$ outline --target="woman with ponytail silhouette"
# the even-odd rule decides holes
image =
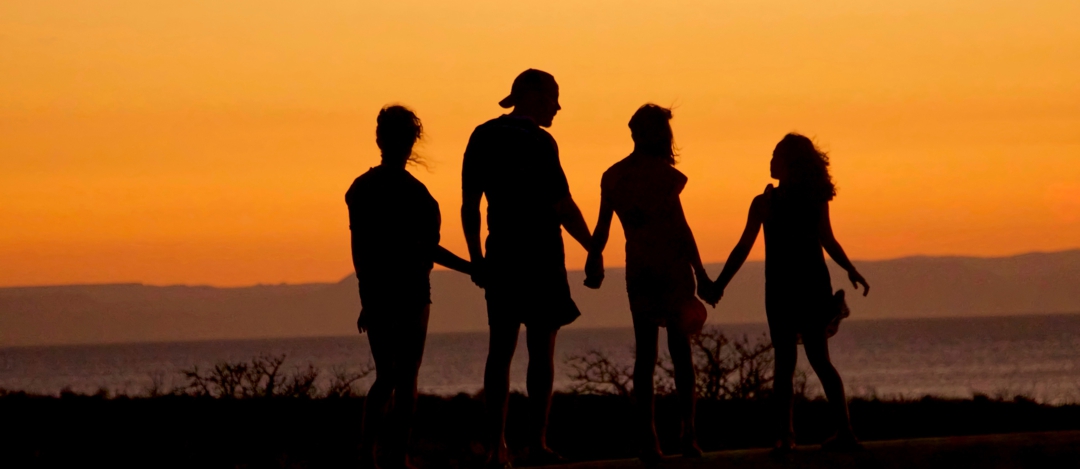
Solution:
[[[406,171],[406,164],[417,160],[412,147],[423,134],[421,122],[411,110],[396,105],[383,108],[377,118],[376,142],[381,151],[382,163],[356,179],[346,194],[350,223],[353,262],[358,281],[362,309],[357,324],[360,334],[367,332],[377,377],[366,398],[362,429],[360,462],[363,468],[408,468],[407,445],[417,393],[417,377],[424,349],[429,315],[430,295],[429,275],[434,263],[469,274],[470,263],[439,246],[441,217],[438,204],[423,184]],[[388,413],[390,422],[383,422]]]

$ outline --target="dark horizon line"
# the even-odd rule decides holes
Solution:
[[[115,287],[126,286],[132,287],[137,286],[159,288],[184,287],[189,288],[236,289],[267,287],[295,287],[335,285],[351,278],[354,274],[350,273],[336,281],[290,283],[286,282],[274,283],[261,283],[233,286],[220,286],[209,284],[153,284],[131,281],[123,282],[53,284],[46,284],[0,285],[0,290],[29,289],[40,289],[70,287],[94,287],[111,286]],[[999,256],[949,255],[933,255],[917,254],[885,259],[852,259],[852,262],[867,263],[893,262],[907,260],[922,259],[961,260],[1002,260],[1036,256],[1075,253],[1080,252],[1080,247],[1053,251],[1029,251],[1015,254]],[[705,262],[704,266],[722,266],[725,262]],[[437,265],[433,272],[454,272]],[[568,269],[567,273],[583,273],[583,269]],[[747,260],[747,263],[762,263],[763,259]],[[622,269],[625,265],[609,266],[608,269]]]

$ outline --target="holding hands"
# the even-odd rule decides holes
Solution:
[[[716,304],[719,302],[723,295],[725,285],[720,285],[712,281],[706,276],[699,276],[697,280],[697,294],[700,299],[715,308]]]
[[[586,278],[584,282],[585,286],[592,289],[599,289],[605,277],[603,262],[603,257],[601,253],[590,252],[586,262],[585,269]]]

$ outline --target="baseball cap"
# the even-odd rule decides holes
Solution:
[[[504,108],[510,108],[516,106],[518,98],[531,91],[540,91],[557,88],[557,84],[553,76],[546,72],[535,69],[529,69],[520,73],[513,82],[510,94],[499,102],[499,105]]]

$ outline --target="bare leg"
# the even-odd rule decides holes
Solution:
[[[490,326],[489,352],[486,363],[484,383],[485,402],[489,420],[489,432],[490,443],[488,459],[490,463],[503,464],[508,462],[508,451],[505,438],[506,417],[509,393],[509,380],[510,366],[517,344],[519,325],[505,326]]]
[[[401,325],[395,346],[395,353],[394,398],[391,412],[393,428],[392,450],[387,460],[391,467],[410,467],[407,456],[407,447],[413,421],[417,396],[417,378],[423,355],[430,309],[427,305],[418,316]]]
[[[687,457],[701,457],[701,451],[697,443],[695,421],[695,374],[690,339],[687,335],[668,326],[668,345],[674,368],[676,388],[682,420],[682,447],[683,455]]]
[[[829,354],[827,340],[823,331],[819,334],[804,334],[803,338],[805,351],[809,362],[820,380],[829,403],[832,414],[838,428],[837,441],[844,443],[852,443],[856,441],[851,425],[844,387],[840,375],[832,364]]]
[[[797,360],[797,345],[794,333],[779,333],[773,332],[772,336],[774,351],[774,400],[778,429],[778,439],[775,447],[780,450],[786,450],[794,448],[793,412],[793,381]]]
[[[633,379],[633,392],[638,410],[641,432],[641,458],[647,462],[658,460],[662,455],[655,426],[654,394],[653,379],[657,358],[658,326],[644,321],[639,322],[635,321],[634,329],[635,333],[636,351]]]
[[[526,328],[526,336],[529,359],[527,374],[527,388],[532,417],[536,431],[532,439],[532,448],[536,456],[549,459],[560,459],[548,446],[546,442],[547,428],[552,396],[554,375],[554,347],[558,329],[550,329],[533,326]]]
[[[365,398],[364,413],[361,423],[360,457],[361,467],[375,468],[375,446],[383,427],[388,405],[393,393],[393,377],[395,373],[392,350],[394,338],[385,336],[391,332],[378,328],[372,329],[368,328],[368,334],[369,344],[376,369],[376,379]]]

